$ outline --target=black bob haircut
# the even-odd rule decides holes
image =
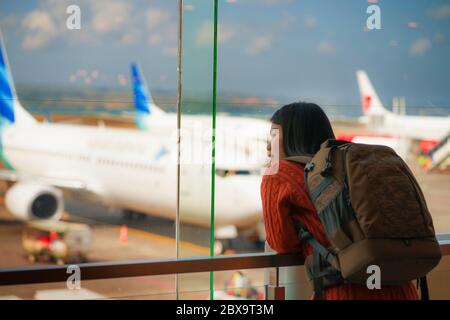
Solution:
[[[322,143],[328,139],[336,139],[329,120],[324,111],[317,104],[302,102],[295,102],[282,107],[275,112],[271,118],[271,122],[282,127],[283,140],[283,144],[286,156],[307,155],[313,155],[319,150]]]

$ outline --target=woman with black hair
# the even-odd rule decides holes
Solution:
[[[294,219],[310,232],[317,241],[325,247],[330,245],[317,213],[305,187],[304,176],[304,165],[283,159],[292,156],[312,156],[319,150],[322,143],[329,139],[335,139],[331,125],[325,113],[317,104],[299,102],[286,105],[275,112],[271,119],[272,125],[267,150],[268,154],[271,159],[271,165],[263,178],[261,192],[264,220],[266,231],[266,239],[270,247],[278,253],[299,253],[306,257],[312,254],[312,248],[306,241],[302,241],[298,238],[294,223]],[[384,286],[380,289],[369,290],[366,286],[357,284],[346,284],[337,282],[337,283],[324,289],[321,298],[329,300],[352,299],[418,299],[418,294],[412,282],[403,285],[393,286]]]

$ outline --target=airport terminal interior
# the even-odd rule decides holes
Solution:
[[[410,167],[424,194],[442,251],[442,261],[427,275],[431,299],[450,299],[450,38],[450,4],[445,1],[349,1],[339,5],[325,1],[227,0],[112,0],[106,1],[64,0],[0,1],[0,299],[135,299],[263,300],[273,298],[269,287],[275,273],[285,299],[311,299],[312,290],[302,265],[260,266],[251,257],[262,259],[271,251],[266,245],[260,186],[269,161],[266,149],[273,113],[283,105],[296,101],[311,101],[322,107],[332,123],[336,138],[353,143],[384,145],[393,149]],[[173,273],[171,267],[161,271],[163,264],[198,260],[198,271]],[[131,266],[127,272],[108,277],[108,272],[94,271],[95,267],[113,270],[115,265]],[[210,271],[207,258],[227,258],[249,268],[233,269],[233,261],[210,263],[218,268]],[[81,281],[72,281],[77,269],[81,270]],[[83,269],[90,270],[88,279],[83,279]],[[53,277],[52,268],[61,272]]]

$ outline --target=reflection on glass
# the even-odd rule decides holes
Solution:
[[[213,62],[214,54],[214,1],[196,0],[183,1],[182,62],[182,93],[180,109],[181,116],[180,139],[180,169],[179,218],[180,224],[178,257],[187,257],[193,255],[181,246],[184,242],[195,242],[209,249],[211,244],[211,236],[214,232],[213,210],[211,201],[213,189],[212,178],[212,121],[214,97],[213,92],[214,66]],[[178,292],[191,291],[193,287],[192,275],[179,275]],[[202,274],[206,277],[201,281],[197,280],[195,286],[199,290],[206,291],[211,289],[208,274]],[[210,254],[209,250],[204,254]]]
[[[93,280],[81,280],[79,289],[71,290],[66,282],[21,285],[15,286],[0,286],[0,299],[54,300],[59,299],[64,300],[68,299],[79,300],[94,299],[135,300],[144,300],[148,299],[157,300],[176,299],[175,275],[165,275],[161,276],[155,276]],[[265,291],[263,277],[264,269],[249,270],[218,272],[214,276],[215,299],[222,300],[261,300],[265,298]],[[178,298],[183,299],[204,300],[209,299],[209,273],[194,273],[188,278],[182,278],[187,287],[178,290]],[[199,285],[208,288],[199,290]]]
[[[71,289],[70,285],[71,281],[65,282],[35,284],[12,286],[4,286],[0,287],[0,299],[16,299],[39,300],[69,300],[106,299],[130,299],[134,300],[145,299],[153,299],[157,300],[164,299],[175,299],[175,275],[165,275],[161,276],[122,278],[101,280],[85,280],[81,279],[79,288],[75,289]]]
[[[260,99],[253,95],[254,88],[269,78],[260,75],[267,66],[261,68],[259,76],[255,74],[253,59],[257,58],[257,54],[248,54],[246,47],[252,46],[252,39],[247,39],[249,35],[249,21],[240,19],[242,11],[250,19],[259,12],[261,8],[255,11],[255,7],[247,4],[241,4],[224,1],[220,1],[219,38],[218,46],[219,50],[217,106],[216,183],[216,208],[221,207],[225,208],[222,217],[217,209],[215,222],[216,252],[220,254],[254,252],[262,252],[265,237],[260,194],[261,177],[264,172],[269,173],[266,169],[269,159],[267,153],[267,148],[270,132],[270,125],[268,118],[274,107],[266,103],[276,103],[275,99]],[[262,33],[254,37],[259,39],[260,43],[264,48],[267,44]],[[278,155],[277,149],[273,147],[273,155]],[[270,90],[265,90],[264,95],[271,95]],[[246,43],[241,42],[242,38],[246,38]]]
[[[0,27],[3,34],[1,68],[1,158],[7,179],[1,182],[4,201],[0,213],[0,268],[86,261],[100,261],[172,257],[176,255],[174,222],[176,209],[176,132],[177,28],[178,18],[177,1],[154,0],[150,3],[135,0],[111,6],[106,2],[91,2],[81,8],[83,18],[80,31],[66,29],[66,3],[30,1],[26,4],[4,1],[0,3]],[[185,0],[183,10],[183,84],[181,134],[180,257],[210,254],[211,234],[215,239],[213,248],[216,253],[258,251],[264,236],[259,195],[260,172],[264,167],[270,114],[283,104],[298,100],[312,101],[323,107],[332,120],[336,135],[342,139],[390,144],[404,155],[421,184],[438,233],[449,230],[448,138],[416,136],[439,127],[446,129],[450,100],[448,93],[450,54],[443,31],[445,5],[416,1],[406,7],[396,2],[379,4],[382,15],[417,16],[427,12],[425,22],[407,21],[394,26],[383,22],[382,30],[369,30],[365,27],[367,2],[331,6],[315,1],[220,1],[219,48],[215,171],[211,169],[214,56],[214,0]],[[181,275],[180,288],[189,292],[194,287],[207,292],[213,282],[203,273],[204,281]],[[30,207],[34,216],[60,218],[67,223],[27,223]],[[420,117],[414,123],[432,123],[424,129],[412,129],[409,115]],[[371,82],[357,80],[356,71],[363,67]],[[25,175],[26,179],[13,184],[13,172]],[[387,113],[401,124],[387,126]],[[215,203],[210,202],[215,177]],[[37,127],[27,111],[38,120]],[[11,68],[7,68],[6,50]],[[363,90],[369,83],[373,90]]]
[[[1,183],[2,199],[0,213],[0,268],[11,268],[24,266],[175,257],[175,214],[176,162],[169,160],[177,146],[172,138],[176,129],[175,114],[176,89],[177,3],[164,1],[135,1],[119,2],[112,6],[106,2],[87,2],[81,8],[81,30],[66,29],[67,3],[34,1],[15,3],[1,1],[0,6],[1,49],[0,64],[0,102],[2,179]],[[161,285],[170,286],[160,292],[174,292],[174,276],[161,278]],[[188,244],[185,251],[198,255],[203,248]],[[13,295],[21,292],[20,286],[8,292]]]

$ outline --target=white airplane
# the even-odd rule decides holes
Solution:
[[[376,145],[382,145],[387,146],[391,148],[402,158],[406,161],[408,156],[410,147],[410,139],[398,136],[375,135],[361,134],[344,134],[337,137],[338,140],[344,140],[355,143],[367,144]]]
[[[255,163],[260,164],[262,159],[266,159],[266,150],[267,136],[270,129],[270,123],[265,120],[248,117],[240,117],[218,114],[216,117],[216,149],[220,154],[226,145],[233,145],[245,151],[239,155],[247,154],[248,160],[248,164],[253,167]],[[136,125],[141,130],[155,133],[175,136],[177,125],[177,118],[175,113],[169,113],[164,111],[155,104],[148,88],[145,80],[137,64],[131,63],[131,75],[133,83],[133,89],[136,112]],[[212,117],[207,115],[202,115],[182,114],[181,127],[181,134],[188,134],[189,136],[210,139],[212,130]],[[231,155],[222,154],[223,159],[232,162],[237,160],[229,157]]]
[[[0,35],[0,155],[7,170],[0,170],[0,179],[15,183],[5,194],[5,204],[10,213],[19,219],[60,219],[64,210],[62,189],[80,193],[86,192],[112,206],[173,219],[175,218],[176,191],[176,144],[172,136],[156,132],[117,128],[93,127],[71,124],[41,123],[36,121],[21,105],[17,97],[3,42]],[[235,237],[240,231],[261,230],[262,214],[260,195],[260,164],[248,164],[247,160],[233,161],[223,160],[220,155],[245,153],[242,149],[226,143],[216,159],[215,227],[216,235]],[[207,177],[211,176],[211,166],[206,162],[198,164],[188,159],[181,169],[181,205],[180,218],[181,222],[209,227],[210,221],[210,188]],[[151,125],[159,128],[166,133],[165,125],[173,122],[173,116],[169,116],[152,106],[154,114],[147,115]],[[182,141],[196,140],[191,134],[182,135]],[[210,147],[207,153],[202,156],[210,157]],[[205,143],[201,143],[199,147],[205,147]]]
[[[439,141],[449,133],[450,129],[450,117],[417,116],[403,115],[398,115],[386,109],[383,105],[371,83],[366,72],[359,69],[356,73],[361,99],[364,114],[369,123],[380,133],[394,135],[415,140],[426,140]]]

